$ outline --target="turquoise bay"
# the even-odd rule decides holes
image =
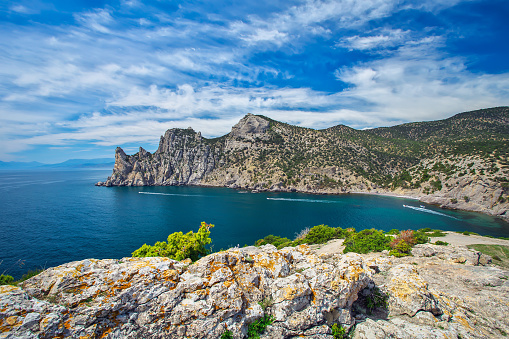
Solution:
[[[216,225],[211,234],[214,250],[252,243],[270,233],[291,238],[303,228],[321,224],[342,228],[353,227],[357,229],[374,228],[385,230],[396,229],[416,229],[427,227],[455,231],[472,231],[484,235],[509,236],[509,224],[499,219],[477,213],[445,210],[428,205],[421,209],[421,203],[410,199],[365,195],[314,195],[295,193],[253,193],[223,188],[193,187],[96,187],[93,183],[103,180],[110,174],[111,170],[89,170],[85,171],[34,171],[0,172],[0,273],[5,272],[18,278],[29,269],[55,266],[66,262],[88,258],[120,258],[126,256],[145,243],[150,244],[164,240],[171,232],[197,230],[202,220]],[[416,207],[406,209],[403,205]]]

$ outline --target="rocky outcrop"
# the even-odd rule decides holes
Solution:
[[[206,139],[192,129],[170,129],[161,137],[158,149],[152,154],[141,147],[137,153],[129,157],[120,147],[116,149],[113,174],[105,181],[96,184],[102,186],[195,185],[216,186],[264,191],[293,191],[326,194],[351,193],[372,193],[418,197],[424,202],[440,205],[445,208],[471,210],[508,218],[509,202],[509,170],[506,159],[497,155],[499,162],[492,155],[467,154],[446,156],[439,150],[453,147],[446,141],[436,147],[437,151],[431,151],[427,141],[384,139],[371,133],[342,126],[319,131],[292,126],[260,116],[248,114],[239,121],[226,136],[214,139]],[[460,144],[462,148],[467,139],[474,151],[478,135],[473,136],[471,141],[462,129]],[[508,130],[503,118],[495,124],[498,132]],[[403,146],[408,143],[422,150],[418,153]],[[502,118],[509,115],[509,108],[499,114]],[[430,130],[423,122],[419,128]],[[437,143],[436,138],[431,136],[430,143]],[[390,129],[379,132],[385,135]]]
[[[394,258],[382,253],[363,255],[353,254],[317,254],[306,245],[278,250],[270,244],[262,247],[235,248],[209,255],[192,264],[187,260],[181,262],[165,258],[124,258],[120,260],[84,260],[49,269],[23,283],[22,287],[0,286],[0,338],[218,338],[226,331],[230,331],[234,338],[246,338],[248,325],[268,314],[275,320],[262,334],[262,338],[285,338],[300,337],[333,339],[331,327],[335,322],[350,331],[353,338],[493,338],[509,333],[509,272],[487,264],[476,251],[450,246],[445,250],[435,245],[418,245],[414,251],[414,257]],[[387,304],[382,303],[374,307],[367,302],[375,296],[387,295]],[[457,262],[459,257],[466,257],[463,263]]]

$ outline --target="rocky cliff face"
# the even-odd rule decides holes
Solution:
[[[23,283],[23,287],[0,286],[0,337],[7,338],[218,338],[226,331],[230,331],[234,338],[246,338],[249,324],[269,314],[275,319],[261,338],[289,338],[296,337],[333,339],[331,327],[335,322],[351,332],[354,338],[496,338],[509,333],[509,272],[488,265],[490,259],[470,249],[427,245],[417,245],[413,257],[397,259],[380,253],[366,255],[350,254],[317,254],[305,245],[279,250],[272,246],[237,248],[209,255],[190,265],[188,261],[180,262],[165,258],[124,258],[120,260],[84,260],[49,269]],[[375,308],[372,300],[379,300],[384,294],[388,303],[379,302]]]
[[[289,125],[260,116],[249,114],[240,120],[227,135],[214,139],[206,139],[192,129],[170,129],[161,138],[158,149],[152,154],[141,148],[138,153],[128,157],[121,148],[116,148],[114,172],[106,181],[96,184],[106,186],[185,185],[220,186],[247,189],[317,193],[340,193],[361,192],[416,196],[427,202],[450,208],[472,210],[508,218],[509,202],[509,107],[461,114],[457,117],[435,122],[404,125],[370,131],[358,131],[345,126],[340,126],[318,131]],[[451,141],[443,136],[444,131],[451,135]]]

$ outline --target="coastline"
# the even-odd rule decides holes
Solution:
[[[409,199],[422,202],[431,205],[437,206],[443,209],[456,210],[479,213],[495,217],[509,224],[509,215],[499,215],[495,214],[488,208],[482,208],[474,206],[471,204],[463,204],[460,206],[451,206],[439,200],[449,200],[445,197],[428,195],[411,195],[387,192],[381,192],[373,190],[367,191],[340,191],[313,189],[314,190],[306,190],[293,187],[294,188],[284,188],[278,187],[269,189],[265,188],[249,187],[243,187],[235,184],[233,185],[209,184],[199,184],[162,185],[131,185],[140,187],[149,186],[184,186],[207,187],[221,187],[239,190],[245,190],[253,192],[251,193],[267,192],[300,193],[315,195],[332,195],[355,194],[382,196]],[[97,182],[94,186],[103,186],[108,187],[101,182]]]

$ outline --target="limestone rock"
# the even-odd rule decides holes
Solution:
[[[414,257],[393,258],[381,253],[361,255],[355,253],[318,255],[306,245],[278,250],[272,244],[261,247],[234,248],[207,256],[192,264],[187,260],[181,262],[165,258],[124,258],[120,260],[83,260],[51,268],[23,283],[23,287],[0,286],[0,338],[45,338],[64,337],[81,338],[218,338],[228,329],[235,338],[245,338],[249,324],[266,315],[272,315],[276,321],[263,332],[262,338],[287,338],[298,337],[333,339],[331,326],[337,322],[355,338],[498,338],[509,332],[509,271],[496,267],[461,263],[451,259],[462,253],[464,248],[451,246],[446,252],[432,246],[417,246]],[[366,312],[366,300],[372,296],[375,288],[388,296],[388,308],[379,305],[373,312]]]
[[[263,118],[256,116],[252,114],[248,114],[240,120],[236,125],[232,127],[232,132],[231,130],[230,136],[244,139],[253,140],[256,138],[262,138],[266,140],[265,133],[269,127],[269,121]]]
[[[352,254],[321,259],[305,246],[279,251],[271,244],[260,248],[250,247],[211,254],[191,265],[166,258],[124,258],[120,260],[84,260],[49,269],[25,282],[22,288],[1,289],[0,297],[0,320],[3,333],[11,336],[49,338],[57,336],[103,338],[164,338],[168,337],[219,338],[224,331],[230,330],[237,339],[245,336],[248,325],[265,314],[274,315],[275,321],[268,332],[286,337],[303,334],[309,337],[330,337],[328,327],[323,325],[328,321],[338,321],[343,312],[348,313],[360,290],[366,287],[370,281],[369,272],[361,256]],[[295,270],[306,265],[308,274]],[[330,319],[329,314],[337,315]]]

